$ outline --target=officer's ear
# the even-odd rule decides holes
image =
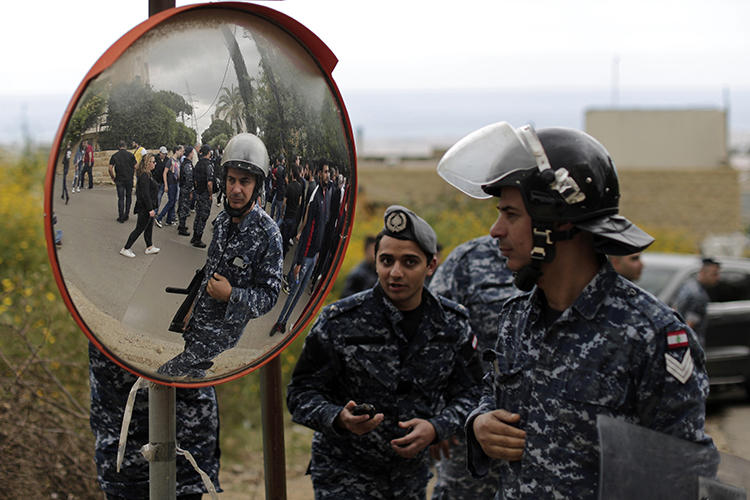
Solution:
[[[433,255],[427,265],[427,276],[431,276],[435,271],[437,267],[437,257]]]

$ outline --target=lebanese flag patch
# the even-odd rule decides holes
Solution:
[[[668,348],[673,349],[681,347],[685,347],[689,345],[687,332],[683,329],[677,331],[669,332],[667,335],[667,340]]]
[[[473,337],[471,343],[473,349],[475,350],[477,349],[478,341],[476,335],[473,335]]]

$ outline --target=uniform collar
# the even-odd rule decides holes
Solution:
[[[588,320],[593,319],[615,285],[618,275],[609,262],[604,262],[597,273],[586,286],[568,310],[573,309],[581,316]],[[539,315],[541,308],[543,299],[538,295],[543,292],[536,286],[530,298],[533,302],[534,306],[535,318]],[[559,319],[567,318],[571,314],[565,310]]]
[[[382,304],[387,315],[391,323],[395,325],[403,319],[403,315],[390,300],[383,290],[379,282],[373,287],[373,294],[377,301]],[[445,319],[445,311],[436,296],[427,288],[423,286],[422,299],[424,303],[424,313],[425,317],[435,318],[439,318],[441,321]]]

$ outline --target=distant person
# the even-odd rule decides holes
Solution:
[[[183,146],[180,145],[172,149],[172,156],[166,158],[166,162],[162,171],[162,190],[165,185],[168,196],[167,203],[155,219],[155,223],[158,227],[162,227],[161,219],[166,215],[166,225],[170,226],[176,223],[175,208],[178,199],[179,179],[179,159],[182,155],[183,150]]]
[[[157,198],[157,208],[161,206],[161,201],[164,193],[167,188],[164,183],[164,168],[170,163],[168,155],[168,149],[164,146],[160,146],[159,153],[156,159],[156,165],[152,173],[153,177],[159,187]]]
[[[706,343],[707,307],[710,300],[707,290],[718,285],[720,277],[720,263],[712,258],[702,258],[702,265],[696,277],[686,281],[680,289],[671,305],[685,320],[688,326],[692,328],[698,336],[701,346],[705,349]]]
[[[116,468],[119,438],[123,415],[130,390],[137,380],[136,376],[118,367],[89,342],[90,426],[94,436],[97,480],[107,500],[144,499],[149,497],[149,462],[141,455],[140,448],[149,442],[148,424],[149,420],[147,388],[139,390],[134,405],[123,462],[119,473]],[[176,440],[180,448],[190,452],[200,469],[206,473],[218,492],[222,491],[219,484],[220,451],[219,436],[218,403],[214,386],[193,389],[177,388],[175,405],[176,423]],[[200,500],[206,491],[202,479],[185,457],[177,456],[176,461],[176,494],[178,500]]]
[[[62,184],[62,192],[61,197],[65,202],[66,206],[69,201],[69,195],[67,187],[67,177],[69,170],[72,153],[71,148],[71,144],[72,143],[68,142],[63,156],[62,163],[63,167]]]
[[[280,290],[283,264],[280,232],[277,226],[267,213],[260,208],[257,201],[269,168],[268,154],[263,142],[254,134],[242,133],[232,138],[227,144],[223,158],[226,192],[225,208],[215,219],[213,235],[203,271],[204,275],[188,321],[183,330],[184,350],[159,368],[158,373],[178,377],[203,378],[217,355],[236,346],[250,320],[266,314],[275,306]]]
[[[300,231],[296,236],[298,243],[293,262],[287,277],[290,291],[280,314],[270,333],[272,337],[276,332],[286,333],[287,323],[296,305],[304,293],[307,285],[311,280],[320,249],[323,243],[327,206],[329,171],[329,167],[326,162],[322,162],[316,166],[316,171],[320,184],[313,193],[307,208],[307,212]]]
[[[155,166],[155,159],[153,153],[148,153],[142,157],[136,172],[137,177],[136,192],[136,202],[134,210],[137,215],[136,227],[130,234],[124,247],[120,250],[120,254],[126,257],[134,258],[135,254],[131,249],[137,238],[143,233],[146,245],[145,254],[147,255],[159,253],[160,249],[152,244],[152,237],[153,221],[155,216],[156,204],[156,196],[158,191],[158,187],[152,177],[151,172]]]
[[[83,168],[80,183],[81,181],[81,188],[83,188],[84,179],[86,174],[88,174],[88,189],[93,189],[93,176],[94,154],[93,147],[88,141],[84,141],[85,147],[83,159],[84,166]]]
[[[126,150],[126,145],[125,141],[120,141],[118,151],[111,156],[108,171],[111,179],[114,181],[116,188],[118,208],[118,216],[117,221],[123,223],[128,220],[131,205],[134,169],[137,164],[136,160],[133,154]]]
[[[344,298],[359,292],[372,288],[377,282],[377,277],[375,261],[375,248],[376,236],[369,235],[365,238],[364,245],[364,259],[347,275],[342,293],[340,298]]]
[[[76,151],[74,159],[74,167],[75,165],[74,176],[72,186],[72,193],[80,192],[81,179],[83,167],[83,162],[85,147],[84,141],[82,141]]]
[[[132,140],[131,142],[131,146],[133,149],[133,153],[137,161],[139,164],[143,156],[147,152],[145,148],[139,144],[136,140]]]
[[[196,200],[195,213],[195,217],[193,227],[192,245],[199,248],[205,248],[207,244],[202,241],[202,237],[205,226],[210,214],[214,181],[213,165],[210,159],[211,155],[211,147],[206,144],[201,146],[199,154],[200,158],[193,171],[193,177],[194,195]]]
[[[616,271],[621,275],[632,282],[636,282],[640,279],[644,265],[641,256],[641,252],[637,252],[629,255],[619,256],[613,255],[609,256],[610,262]]]
[[[282,155],[273,173],[273,181],[272,183],[273,193],[270,216],[280,225],[283,215],[282,208],[286,193],[286,174],[285,161]]]
[[[192,146],[186,146],[184,150],[184,157],[180,166],[180,172],[178,184],[179,188],[178,207],[178,234],[184,236],[189,236],[192,234],[188,231],[187,224],[187,218],[190,214],[190,203],[194,196],[193,165],[193,160],[196,152]]]
[[[286,255],[293,244],[293,240],[297,231],[298,213],[302,208],[303,188],[300,175],[300,168],[298,162],[291,165],[286,174],[285,200],[282,206],[283,217],[280,227],[282,236],[284,257]]]

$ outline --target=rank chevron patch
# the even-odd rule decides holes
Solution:
[[[665,354],[666,366],[667,371],[674,376],[677,380],[683,384],[687,382],[691,376],[693,371],[694,365],[690,350],[687,350],[683,357],[682,361],[679,361],[669,354]]]

